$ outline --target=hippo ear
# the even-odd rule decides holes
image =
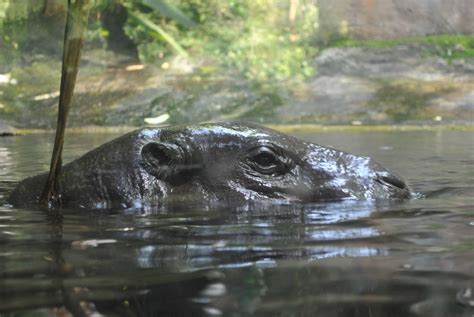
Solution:
[[[183,148],[175,144],[159,142],[150,142],[142,147],[141,154],[145,169],[151,174],[160,179],[168,181],[183,179],[184,174],[188,173],[200,168],[198,164],[193,163],[189,151],[189,149]]]

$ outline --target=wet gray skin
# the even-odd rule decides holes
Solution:
[[[162,128],[145,128],[130,133],[109,142],[87,153],[78,159],[64,166],[61,181],[61,198],[63,207],[77,207],[95,209],[128,208],[160,205],[173,202],[238,203],[250,201],[275,202],[315,202],[346,199],[401,199],[410,197],[410,190],[402,179],[368,157],[361,157],[303,141],[258,125],[237,123],[191,125]],[[17,206],[35,206],[46,179],[46,173],[22,181],[11,194],[10,202]]]

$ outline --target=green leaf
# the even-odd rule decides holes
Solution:
[[[165,1],[161,0],[143,0],[142,3],[147,6],[153,9],[159,11],[163,15],[169,18],[174,20],[181,25],[189,28],[193,27],[197,24],[186,16],[180,9],[175,6],[171,5]]]
[[[131,17],[135,18],[140,24],[149,29],[160,34],[165,41],[174,49],[176,50],[178,54],[184,57],[189,57],[187,53],[183,47],[169,34],[158,25],[153,22],[144,15],[129,8],[128,13]]]

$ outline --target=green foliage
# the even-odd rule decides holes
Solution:
[[[441,57],[449,60],[474,57],[474,35],[434,35],[432,36],[420,36],[388,40],[366,40],[338,39],[331,43],[330,46],[343,47],[356,47],[379,48],[388,48],[400,45],[409,44],[425,44],[424,52],[428,55]]]
[[[138,12],[134,12],[133,10],[129,10],[128,15],[132,17],[137,20],[137,22],[145,28],[152,32],[156,32],[156,34],[160,35],[163,40],[170,44],[170,45],[176,52],[182,56],[186,57],[188,56],[186,52],[183,48],[174,38],[174,37],[169,34],[162,28],[151,20],[146,17],[145,15]]]
[[[308,61],[316,52],[315,46],[311,45],[317,19],[317,7],[309,2],[300,2],[293,19],[289,17],[290,1],[277,2],[270,0],[233,0],[227,1],[211,0],[119,0],[113,1],[95,0],[91,15],[87,37],[88,43],[104,47],[105,39],[109,35],[100,22],[100,12],[106,10],[108,6],[119,3],[127,8],[129,18],[125,27],[126,33],[138,47],[139,57],[144,61],[151,62],[163,60],[176,54],[218,64],[235,72],[240,76],[251,80],[264,81],[284,80],[290,78],[303,78],[311,76],[315,71]],[[9,32],[2,32],[2,36],[12,35],[11,43],[29,43],[32,35],[21,33],[29,30],[21,21],[40,15],[46,2],[29,0],[16,1],[10,0],[0,0],[0,25],[9,24]],[[54,3],[59,6],[66,0],[55,0]]]
[[[193,28],[186,28],[189,24],[168,14],[164,18],[160,7],[149,5],[160,10],[142,13],[164,32],[151,32],[142,21],[128,21],[127,34],[138,44],[140,57],[145,60],[152,61],[169,56],[174,52],[162,40],[169,36],[182,47],[193,57],[201,57],[220,64],[251,80],[283,80],[292,77],[307,77],[312,75],[314,71],[308,60],[316,51],[310,42],[314,32],[314,24],[317,18],[317,11],[315,5],[303,4],[292,26],[288,19],[288,3],[280,3],[277,7],[274,2],[267,0],[215,1],[193,0],[184,1],[176,0],[168,0],[168,4],[194,21]],[[149,4],[152,0],[142,1]]]
[[[173,20],[182,25],[189,28],[196,25],[194,21],[189,18],[180,10],[175,6],[169,4],[165,1],[159,0],[142,0],[143,4],[153,9],[158,12],[162,15]]]
[[[438,36],[432,36],[426,37],[425,41],[428,43],[434,44],[438,49],[432,53],[443,57],[449,60],[455,59],[464,58],[474,57],[474,36],[450,35],[440,35]]]
[[[10,0],[0,0],[0,29],[4,22],[9,21],[14,21],[23,20],[27,18],[32,12],[36,12],[40,10],[43,6],[42,1],[28,1],[22,0],[18,1]]]
[[[371,105],[381,107],[381,111],[386,114],[397,122],[401,122],[409,118],[415,117],[425,108],[430,97],[425,94],[420,93],[410,87],[403,85],[386,84],[377,93],[374,100],[372,101]]]
[[[312,75],[313,69],[307,61],[316,51],[310,43],[315,30],[313,26],[317,17],[316,7],[310,5],[306,8],[301,8],[293,26],[288,19],[288,10],[287,3],[276,6],[273,1],[259,0],[252,1],[231,1],[227,4],[221,3],[216,7],[214,14],[210,12],[200,18],[205,21],[202,27],[194,31],[186,39],[189,46],[203,55],[211,56],[230,68],[236,70],[248,79],[261,80],[283,80],[292,77],[298,77],[303,78]],[[203,46],[199,45],[198,40],[203,38]]]
[[[159,41],[160,39],[167,43],[175,52],[184,57],[188,57],[187,53],[184,48],[180,45],[175,37],[170,33],[159,23],[160,19],[167,18],[165,25],[172,21],[177,24],[189,28],[194,27],[195,23],[182,11],[178,7],[163,0],[147,0],[135,1],[130,0],[126,1],[122,1],[122,3],[128,10],[129,21],[137,27],[141,27],[138,32],[134,32],[133,26],[129,30],[129,34],[133,40],[141,32],[145,32],[145,38],[151,39],[151,41],[147,43]],[[150,54],[153,58],[153,50],[150,50],[150,46],[147,45],[148,55],[141,55],[146,59],[150,59]]]

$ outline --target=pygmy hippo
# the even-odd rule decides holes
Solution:
[[[410,191],[403,180],[368,157],[360,157],[300,140],[267,128],[252,124],[231,123],[176,126],[162,128],[145,128],[126,134],[95,149],[63,167],[60,183],[62,206],[95,209],[108,209],[152,206],[169,203],[174,201],[189,202],[197,201],[206,203],[221,202],[271,201],[276,202],[315,202],[346,199],[398,199],[410,197]],[[10,202],[17,206],[33,206],[37,203],[48,175],[42,174],[23,180],[10,195]]]

